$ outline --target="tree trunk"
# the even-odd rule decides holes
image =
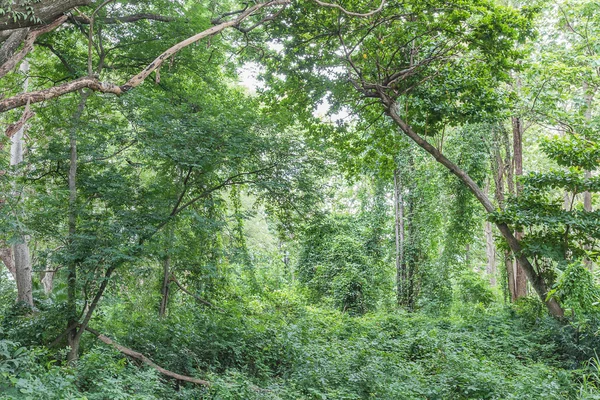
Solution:
[[[592,114],[592,104],[594,93],[590,92],[591,93],[585,93],[585,101],[586,105],[585,116],[586,123],[589,123],[591,120]],[[584,201],[584,211],[588,212],[592,212],[592,196],[590,191],[586,191],[583,193]],[[593,264],[591,260],[587,257],[585,257],[584,262],[586,266],[589,270],[593,270]],[[587,179],[592,178],[591,171],[585,171],[585,176]],[[589,90],[589,85],[585,81],[584,87],[584,91]],[[588,251],[592,249],[590,245],[587,245],[583,248]]]
[[[32,269],[27,236],[19,232],[18,237],[19,241],[12,246],[12,251],[17,289],[17,301],[26,303],[28,306],[33,307],[32,284]],[[24,139],[25,125],[22,125],[18,130],[11,138],[11,153],[10,166],[17,166],[23,163],[24,149]],[[21,65],[20,70],[23,74],[27,76],[29,69],[29,64],[26,59]],[[26,76],[23,86],[24,92],[27,92],[29,79]],[[15,198],[19,197],[18,189],[15,182],[14,189]],[[14,173],[20,174],[18,170]]]
[[[165,316],[169,295],[169,284],[171,279],[170,264],[171,257],[168,254],[163,261],[163,281],[161,293],[162,294],[159,312],[159,317],[163,318]]]
[[[10,247],[2,247],[4,248],[0,248],[0,259],[5,265],[9,271],[15,281],[16,281],[16,274],[12,252],[12,248]]]
[[[496,250],[493,236],[493,232],[492,225],[489,221],[485,221],[484,228],[484,232],[486,240],[486,256],[487,260],[486,271],[491,286],[496,286]],[[489,196],[490,185],[489,178],[486,182],[485,192]]]
[[[407,284],[406,279],[406,266],[404,258],[404,246],[405,242],[404,233],[404,222],[403,218],[404,208],[402,196],[402,191],[399,168],[394,169],[394,198],[395,220],[396,261],[397,300],[398,305],[400,306],[404,305],[405,293]]]
[[[19,2],[13,1],[9,2],[11,5],[10,10],[21,13],[23,15],[29,15],[28,6],[33,10],[33,17],[21,18],[13,18],[13,12],[5,12],[0,18],[0,31],[10,30],[27,27],[42,26],[54,20],[61,15],[76,7],[90,4],[92,0],[41,0],[28,2],[32,4],[19,4],[24,2]]]
[[[487,220],[485,223],[486,251],[487,260],[486,273],[490,282],[490,286],[496,286],[496,251],[494,241],[492,228],[492,224]]]
[[[77,129],[85,108],[86,103],[90,93],[81,91],[79,104],[73,116],[73,124],[69,132],[70,148],[70,164],[68,177],[69,197],[68,225],[69,245],[73,246],[75,237],[77,230],[77,185],[76,181],[77,177],[77,162],[78,158],[77,147]],[[69,262],[67,280],[67,309],[68,315],[67,328],[77,326],[78,320],[76,303],[77,299],[77,261],[73,260]],[[78,335],[76,329],[71,329],[67,336],[67,342],[70,348],[67,358],[69,362],[76,360],[78,356],[79,343],[81,335]]]
[[[400,116],[397,111],[397,105],[384,95],[382,95],[382,100],[386,108],[386,112],[405,134],[418,145],[430,154],[441,164],[445,167],[465,184],[483,206],[488,213],[492,213],[496,211],[495,207],[471,177],[449,160],[433,146],[417,134]],[[527,258],[522,255],[522,249],[520,244],[509,227],[503,223],[496,223],[499,230],[508,243],[508,244],[516,258],[518,258],[527,276],[542,302],[544,302],[550,313],[556,317],[564,317],[564,312],[558,302],[553,298],[546,298],[549,290],[547,284],[542,276],[538,274]]]
[[[512,117],[513,133],[513,147],[514,155],[513,159],[515,183],[515,195],[519,196],[522,191],[522,184],[519,180],[523,173],[522,133],[523,134],[522,122],[520,118],[515,116],[516,117]],[[515,278],[515,288],[513,301],[519,298],[527,296],[527,279],[520,262],[518,258],[515,258],[514,272]],[[523,237],[523,232],[515,232],[515,238],[520,241]]]

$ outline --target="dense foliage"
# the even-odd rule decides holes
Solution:
[[[600,2],[592,1],[405,0],[362,1],[274,0],[269,2],[38,0],[0,3],[0,118],[5,131],[0,144],[0,399],[600,399],[599,191]]]

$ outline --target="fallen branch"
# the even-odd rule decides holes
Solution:
[[[85,330],[91,333],[104,343],[113,347],[125,355],[142,362],[150,366],[166,376],[179,380],[205,386],[211,386],[211,383],[205,380],[200,379],[183,375],[164,369],[142,354],[119,344],[115,342],[111,339],[97,331],[87,326]]]
[[[226,312],[225,310],[198,296],[194,294],[189,291],[183,286],[181,284],[175,277],[174,274],[171,274],[170,279],[173,282],[185,293],[189,295],[201,303],[214,308],[222,312]]]

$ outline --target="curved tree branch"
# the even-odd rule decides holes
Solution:
[[[223,22],[178,43],[165,51],[139,73],[120,86],[113,83],[102,82],[93,77],[85,77],[51,88],[25,93],[21,93],[17,95],[0,101],[0,112],[4,112],[16,108],[21,107],[28,103],[32,104],[37,103],[64,95],[85,88],[99,92],[120,95],[142,84],[146,78],[172,56],[186,47],[199,41],[207,37],[211,36],[231,27],[235,27],[258,11],[264,8],[289,4],[292,0],[274,0],[263,3],[259,3],[249,8],[234,19],[229,21]]]
[[[180,381],[188,382],[200,385],[207,386],[212,385],[208,381],[183,375],[167,370],[154,363],[154,362],[141,353],[138,352],[121,345],[115,342],[111,339],[92,328],[87,327],[84,329],[96,336],[102,342],[113,347],[122,353],[134,359],[144,363],[155,369],[162,374]]]

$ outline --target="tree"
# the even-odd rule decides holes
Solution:
[[[498,89],[501,82],[508,79],[508,72],[517,54],[515,43],[524,40],[532,29],[530,9],[523,9],[523,14],[511,8],[493,5],[487,2],[455,2],[450,4],[418,3],[387,4],[381,11],[364,18],[352,18],[342,10],[332,14],[316,6],[300,14],[291,10],[278,19],[281,23],[272,32],[275,37],[281,37],[286,27],[294,27],[294,36],[279,41],[283,47],[282,57],[274,56],[273,62],[285,76],[285,82],[272,75],[269,83],[274,87],[285,87],[286,104],[293,102],[305,109],[322,97],[329,97],[335,111],[344,105],[358,114],[364,114],[363,109],[374,107],[387,115],[401,131],[459,178],[490,214],[497,209],[473,179],[424,138],[441,132],[443,126],[490,118],[505,105]],[[553,315],[562,316],[562,311],[556,300],[547,297],[550,285],[521,254],[521,246],[507,225],[498,223],[498,228],[521,263],[533,287]],[[315,74],[315,65],[320,66],[322,72]]]

